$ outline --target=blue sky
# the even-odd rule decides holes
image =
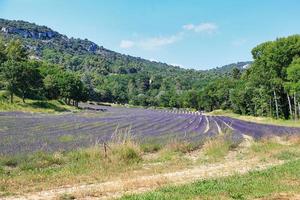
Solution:
[[[50,27],[70,37],[87,38],[107,48],[122,53],[182,66],[186,68],[205,69],[239,61],[251,60],[251,49],[260,43],[269,40],[273,40],[279,37],[300,33],[300,0],[294,0],[164,0],[63,0],[0,0],[0,18],[25,20]]]

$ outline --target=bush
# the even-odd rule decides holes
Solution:
[[[169,144],[165,147],[171,151],[182,153],[187,153],[195,150],[200,147],[199,146],[199,145],[189,142],[185,141],[175,141],[177,140],[174,141],[169,143]]]
[[[59,199],[60,200],[72,200],[76,199],[75,196],[68,194],[64,194],[60,196]]]
[[[123,162],[127,164],[131,164],[140,162],[142,159],[141,151],[139,146],[132,142],[128,141],[127,142],[118,144],[112,144],[111,146],[112,156],[113,156],[115,161],[119,161]]]
[[[162,147],[162,145],[158,143],[145,143],[141,145],[141,148],[143,152],[147,153],[151,153],[158,152]]]
[[[53,154],[41,152],[38,152],[32,155],[31,155],[21,163],[20,168],[23,170],[33,170],[46,168],[61,165],[63,165],[65,162],[63,155],[58,153],[53,153]]]
[[[227,139],[223,137],[217,137],[206,141],[203,146],[203,149],[204,153],[208,158],[208,160],[213,161],[217,161],[224,158],[228,153],[234,146],[232,141]]]

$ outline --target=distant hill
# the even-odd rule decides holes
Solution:
[[[252,61],[248,61],[244,62],[240,62],[228,64],[221,67],[217,67],[209,70],[207,71],[209,72],[217,74],[224,74],[222,75],[230,74],[234,68],[240,69],[242,71],[250,67],[252,63]]]
[[[100,74],[117,73],[124,74],[131,73],[135,73],[139,71],[156,71],[156,70],[169,72],[176,71],[184,71],[183,69],[163,63],[148,60],[137,57],[130,56],[122,54],[109,50],[86,39],[81,39],[69,38],[45,26],[40,26],[33,23],[22,21],[0,19],[0,33],[5,39],[17,38],[21,39],[31,51],[31,56],[37,59],[42,59],[52,62],[50,63],[60,64],[69,69],[76,70],[93,70]]]
[[[80,39],[70,38],[51,29],[45,26],[36,25],[36,24],[23,21],[10,20],[0,19],[0,33],[5,39],[20,38],[31,52],[31,57],[37,59],[42,59],[51,62],[51,63],[63,65],[66,69],[70,69],[76,71],[92,71],[102,75],[115,74],[129,74],[141,72],[154,73],[168,74],[187,73],[197,76],[206,72],[206,71],[196,70],[189,70],[159,62],[151,61],[137,57],[121,54],[110,50],[98,45],[87,39]],[[241,62],[234,64],[230,64],[223,67],[213,69],[208,71],[219,74],[226,74],[231,71],[233,67],[237,66],[239,68],[251,62]]]
[[[80,75],[81,80],[87,91],[87,99],[98,101],[108,102],[127,103],[135,105],[150,106],[175,107],[197,107],[196,102],[198,93],[211,83],[219,80],[223,82],[227,76],[230,80],[234,68],[243,69],[252,62],[239,62],[208,70],[202,70],[186,69],[164,63],[152,61],[115,52],[105,48],[87,39],[80,39],[70,38],[45,26],[40,26],[33,23],[22,21],[0,19],[0,36],[7,42],[12,39],[17,39],[21,40],[28,50],[30,58],[49,63],[46,67],[54,67],[53,64],[61,65],[65,70],[69,70]]]

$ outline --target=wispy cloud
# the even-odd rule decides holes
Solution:
[[[148,50],[150,49],[154,49],[165,46],[173,44],[179,41],[184,38],[186,32],[188,31],[192,31],[196,33],[208,33],[210,34],[215,32],[218,28],[217,24],[211,23],[202,23],[197,25],[191,24],[187,24],[182,26],[182,30],[178,32],[175,34],[167,36],[162,36],[147,38],[142,39],[138,40],[125,40],[125,39],[120,42],[120,48],[127,49],[133,48],[136,47]]]
[[[162,36],[158,37],[149,38],[144,40],[142,40],[138,42],[138,46],[141,47],[145,49],[151,49],[168,45],[170,45],[178,41],[182,38],[182,34],[180,32],[179,34],[163,37]]]
[[[120,43],[120,47],[126,49],[132,48],[135,44],[136,43],[130,40],[122,40]]]
[[[135,47],[139,47],[145,49],[153,49],[164,46],[172,44],[178,41],[182,38],[183,33],[179,32],[181,33],[179,33],[175,35],[167,36],[163,37],[163,36],[148,38],[143,39],[135,41],[131,40],[122,40],[120,44],[120,47],[124,49],[127,49]]]
[[[218,26],[217,25],[213,23],[208,22],[206,23],[202,23],[197,25],[193,24],[187,24],[182,26],[184,27],[182,27],[184,30],[197,32],[198,33],[202,32],[205,33],[214,33],[218,28]]]

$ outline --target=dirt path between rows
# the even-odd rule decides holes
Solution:
[[[23,196],[16,196],[4,198],[4,200],[28,200],[26,199],[34,200],[55,199],[59,199],[60,196],[64,194],[72,194],[78,199],[100,199],[98,200],[107,199],[111,199],[120,197],[125,194],[139,193],[147,191],[169,184],[180,184],[194,182],[192,181],[228,176],[238,173],[243,174],[252,170],[261,170],[276,165],[283,164],[283,161],[274,161],[266,163],[262,163],[259,159],[255,158],[242,160],[234,159],[233,161],[231,157],[235,157],[235,152],[231,152],[227,157],[229,158],[221,163],[202,165],[174,172],[151,175],[135,177],[130,177],[123,179],[100,183],[80,185],[68,186],[50,190],[27,194]]]

